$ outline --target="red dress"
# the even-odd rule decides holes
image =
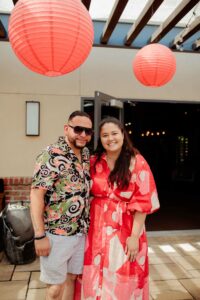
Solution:
[[[124,299],[129,300],[145,300],[149,299],[148,281],[148,260],[147,251],[148,249],[145,228],[142,231],[139,240],[139,252],[135,261],[133,262],[128,261],[125,252],[126,240],[131,234],[134,215],[134,211],[144,212],[148,214],[153,212],[159,208],[159,203],[154,179],[148,164],[139,153],[131,162],[130,169],[132,175],[128,189],[119,190],[115,184],[112,188],[109,184],[108,177],[110,173],[106,160],[105,155],[103,155],[100,161],[96,166],[96,172],[94,172],[94,167],[95,157],[91,157],[91,172],[92,184],[91,193],[93,197],[91,204],[91,221],[88,235],[86,245],[83,276],[82,283],[81,299],[88,300],[120,300]]]

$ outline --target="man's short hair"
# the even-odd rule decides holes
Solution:
[[[90,119],[92,121],[90,116],[88,116],[90,115],[85,112],[77,110],[78,111],[73,111],[75,112],[71,113],[68,119],[68,121],[72,120],[73,118],[77,116],[86,117]]]

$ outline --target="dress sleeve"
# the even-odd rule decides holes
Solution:
[[[134,192],[132,196],[128,205],[128,210],[131,211],[136,211],[143,212],[148,214],[153,212],[155,211],[160,207],[158,198],[157,191],[153,175],[149,166],[145,159],[139,154],[137,154],[135,160],[135,165],[132,171],[132,176],[131,181],[135,183],[134,185],[135,187]]]
[[[33,175],[31,188],[38,188],[45,189],[51,191],[53,190],[53,186],[58,177],[58,169],[55,164],[54,160],[47,148],[36,158],[36,162]]]

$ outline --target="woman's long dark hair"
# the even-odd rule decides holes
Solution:
[[[129,169],[131,158],[135,156],[135,155],[140,152],[135,148],[133,147],[132,143],[129,138],[127,133],[123,126],[119,120],[113,117],[107,117],[100,122],[99,128],[99,132],[100,134],[102,128],[105,124],[110,123],[115,124],[121,131],[124,135],[124,139],[121,151],[119,156],[115,163],[114,169],[111,172],[109,176],[109,180],[112,185],[115,181],[116,182],[118,187],[123,189],[128,187],[131,177],[131,173]],[[102,145],[101,140],[100,138],[99,138],[96,150],[95,149],[95,154],[97,157],[94,167],[96,166],[96,165],[100,160],[102,155],[105,151],[105,150]]]

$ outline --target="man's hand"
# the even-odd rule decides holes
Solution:
[[[35,246],[36,254],[39,256],[48,256],[50,252],[51,248],[50,242],[48,237],[44,237],[44,238],[39,240],[35,240]]]

